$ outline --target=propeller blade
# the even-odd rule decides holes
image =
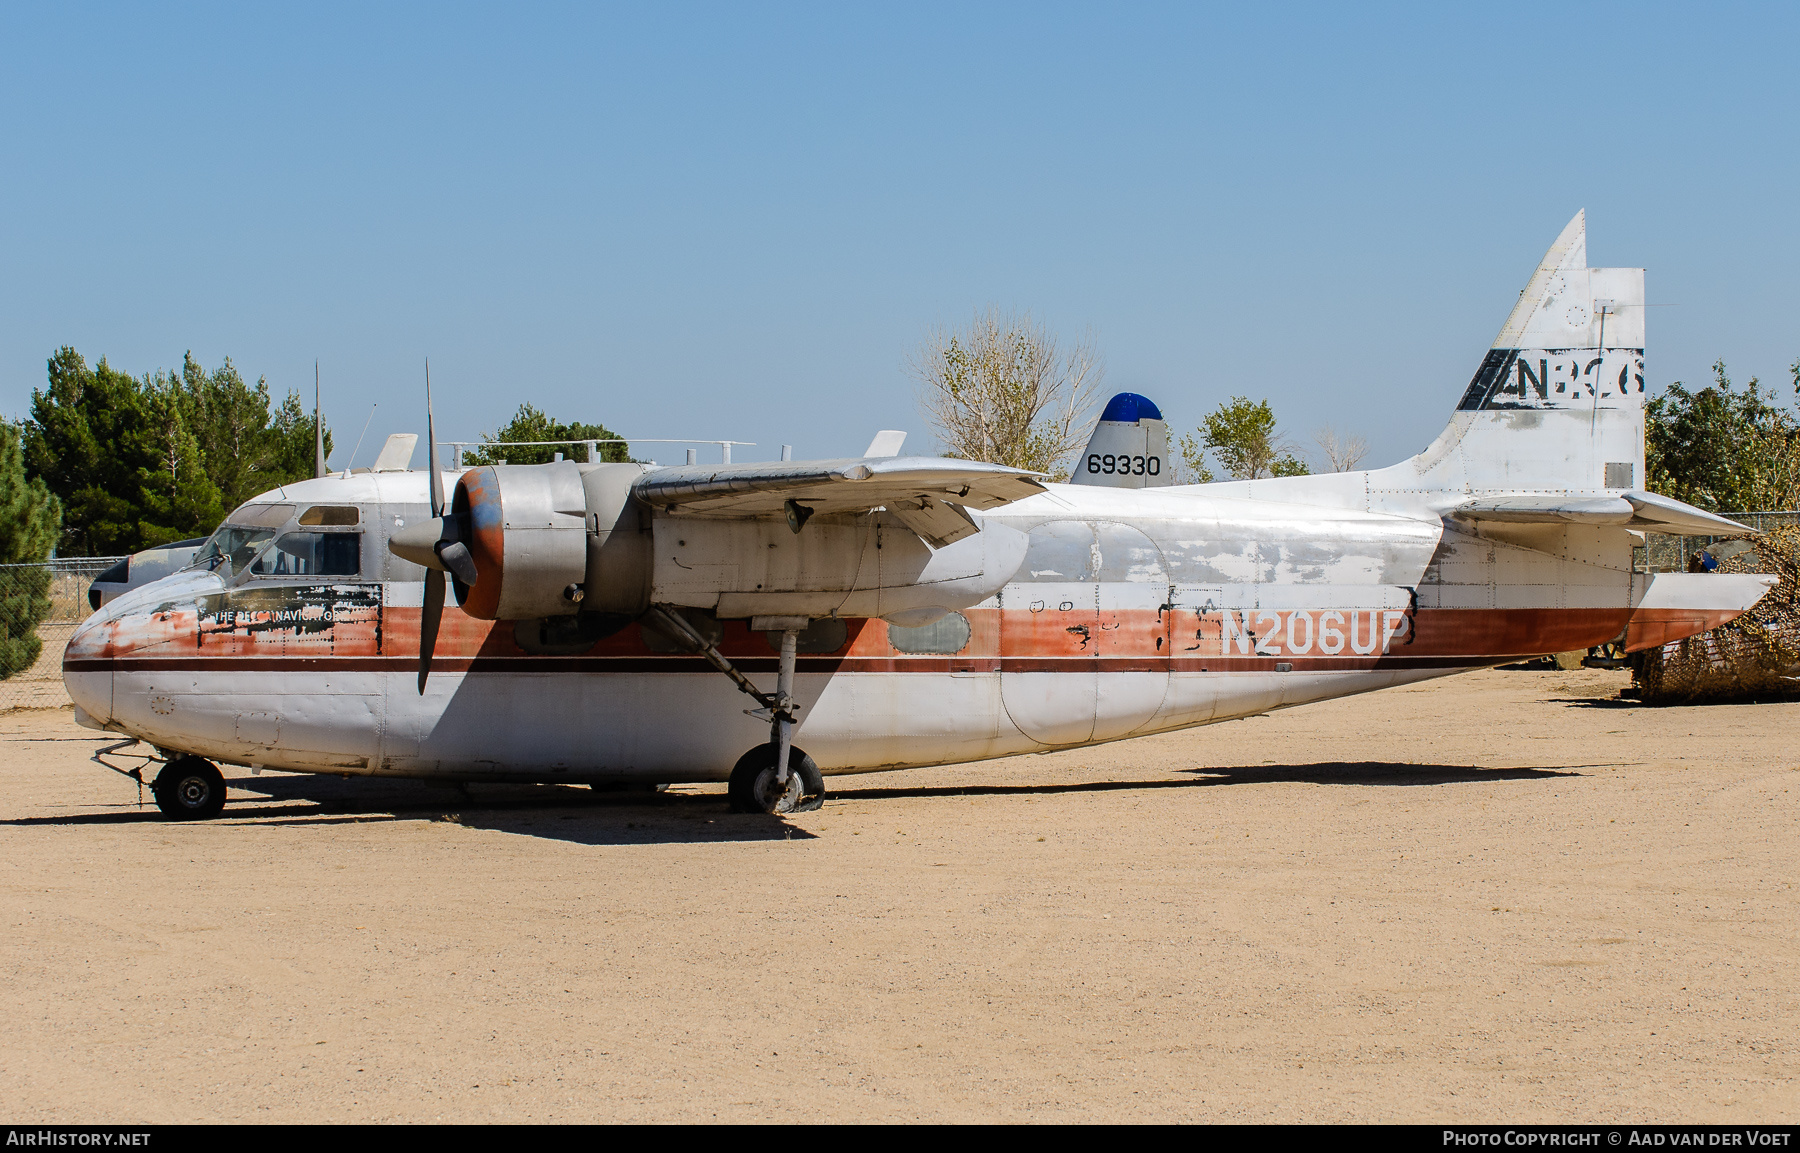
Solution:
[[[432,516],[435,518],[443,516],[445,502],[442,476],[440,471],[433,423],[429,379],[429,362],[427,357],[425,366],[426,380],[428,459]]]
[[[315,478],[323,478],[326,474],[326,461],[323,441],[322,412],[320,400],[319,366],[315,359]]]
[[[465,585],[473,586],[477,583],[478,569],[466,544],[458,540],[442,545],[438,550],[437,555],[442,564]]]
[[[425,575],[424,595],[420,631],[420,659],[418,681],[418,692],[423,695],[433,657],[445,600],[446,579],[443,572],[429,568]]]

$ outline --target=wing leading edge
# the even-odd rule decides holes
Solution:
[[[791,502],[808,512],[862,512],[884,506],[934,548],[943,546],[980,531],[965,509],[986,510],[1047,491],[1035,473],[1007,466],[948,458],[895,457],[715,466],[684,466],[647,471],[634,485],[633,493],[648,504],[674,512],[746,518],[782,515]]]

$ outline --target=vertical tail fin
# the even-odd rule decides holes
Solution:
[[[1546,253],[1465,392],[1449,425],[1425,453],[1381,472],[1384,480],[1403,481],[1405,487],[1462,491],[1615,492],[1640,486],[1643,472],[1644,333],[1644,272],[1638,268],[1588,268],[1584,212],[1578,212]]]
[[[1167,426],[1156,404],[1135,393],[1122,393],[1113,397],[1101,414],[1084,452],[1075,464],[1069,483],[1134,488],[1166,486],[1173,483],[1173,469],[1169,467]]]

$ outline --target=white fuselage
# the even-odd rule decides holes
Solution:
[[[875,619],[844,621],[831,651],[801,652],[797,682],[801,721],[795,740],[828,774],[964,761],[1166,731],[1457,672],[1555,648],[1587,647],[1619,633],[1640,590],[1630,570],[1628,534],[1559,526],[1549,552],[1455,530],[1425,507],[1412,516],[1215,495],[1221,485],[1130,491],[1055,485],[983,519],[1029,534],[1024,562],[996,596],[934,624],[907,629]],[[361,508],[363,572],[355,578],[253,577],[229,587],[211,572],[184,572],[122,597],[86,623],[69,651],[65,681],[88,722],[212,760],[298,770],[479,779],[700,781],[723,779],[743,752],[767,738],[767,726],[725,677],[634,623],[607,637],[560,637],[532,622],[483,622],[449,611],[426,692],[416,688],[419,570],[386,555],[382,534],[425,509],[422,472],[303,481],[267,498]],[[726,621],[719,648],[765,688],[774,680],[775,645],[740,621]]]

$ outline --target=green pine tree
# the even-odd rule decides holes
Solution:
[[[206,373],[189,352],[184,354],[180,380],[170,380],[160,374],[152,386],[178,395],[182,419],[195,440],[207,476],[217,488],[226,511],[280,483],[271,479],[280,445],[270,429],[270,392],[265,378],[251,386],[227,357],[218,369]]]
[[[11,423],[0,423],[0,567],[0,597],[0,680],[31,667],[42,650],[36,627],[50,610],[50,573],[43,563],[51,554],[61,530],[61,505],[41,477],[27,482],[21,428]]]
[[[48,362],[48,387],[33,391],[31,420],[24,426],[25,466],[29,476],[41,479],[62,504],[62,534],[57,546],[60,555],[122,555],[144,548],[140,533],[139,479],[144,469],[155,467],[157,456],[148,431],[151,427],[149,404],[141,382],[111,368],[103,357],[92,369],[73,348],[63,347]]]
[[[205,469],[199,443],[186,424],[182,394],[172,389],[157,390],[151,399],[153,426],[149,431],[159,454],[154,467],[140,470],[139,533],[144,548],[210,534],[229,511],[218,488]]]
[[[160,371],[137,379],[111,368],[104,359],[91,369],[75,349],[64,347],[48,361],[48,387],[34,391],[31,420],[24,427],[26,469],[62,501],[63,515],[60,555],[120,555],[177,539],[209,534],[225,514],[248,498],[314,474],[313,418],[292,390],[272,414],[266,379],[250,385],[230,360],[208,373],[188,354],[179,375]],[[332,434],[324,432],[328,453]]]
[[[265,486],[270,488],[315,476],[314,414],[304,408],[300,395],[291,389],[270,421],[271,454],[265,477]],[[332,434],[327,422],[324,429],[324,450],[328,461],[333,448]]]

